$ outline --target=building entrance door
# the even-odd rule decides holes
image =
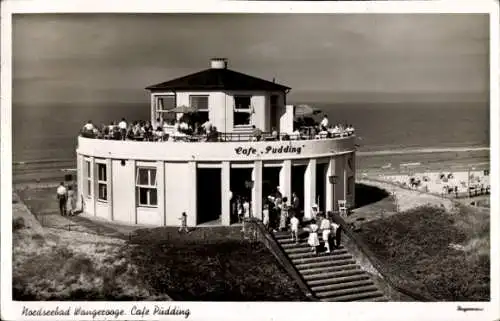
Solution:
[[[242,204],[246,199],[250,204],[250,209],[252,200],[251,198],[252,190],[252,168],[230,168],[230,189],[232,193],[231,207],[230,214],[230,224],[238,223],[239,221],[237,203],[238,205],[238,201]]]
[[[197,168],[197,224],[212,223],[215,225],[221,224],[220,219],[222,211],[221,200],[222,196],[221,177],[221,168]]]

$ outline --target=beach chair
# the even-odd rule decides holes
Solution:
[[[345,200],[338,200],[338,204],[339,214],[341,217],[347,217],[348,212],[347,205],[347,201]]]

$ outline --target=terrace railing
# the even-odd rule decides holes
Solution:
[[[227,132],[229,133],[219,132],[210,134],[191,134],[179,133],[165,134],[162,136],[156,136],[154,132],[148,135],[142,135],[127,137],[126,140],[145,141],[179,141],[202,142],[229,142],[274,141],[308,140],[323,139],[339,139],[349,137],[354,135],[354,132],[349,132],[345,131],[340,133],[317,134],[310,132],[306,132],[298,134],[280,133],[263,132],[259,133],[243,132]],[[80,136],[87,138],[117,140],[121,140],[122,138],[120,134],[111,136],[91,133],[80,133]]]

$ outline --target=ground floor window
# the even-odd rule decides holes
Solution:
[[[157,194],[156,168],[138,167],[136,173],[136,197],[138,206],[155,207],[158,205]]]
[[[108,199],[107,186],[107,168],[106,164],[102,163],[98,163],[97,166],[98,178],[97,182],[98,186],[98,195],[97,199],[100,201],[107,201]]]
[[[92,172],[91,161],[89,160],[85,160],[85,171],[84,175],[85,177],[84,181],[85,187],[85,195],[90,198],[91,196],[92,198]]]

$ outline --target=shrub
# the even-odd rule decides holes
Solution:
[[[473,300],[489,300],[489,252],[481,247],[489,246],[489,241],[482,239],[473,241],[477,235],[489,235],[489,225],[484,224],[484,220],[477,218],[480,214],[460,209],[459,213],[452,215],[440,208],[426,207],[418,208],[383,219],[366,223],[360,235],[375,255],[398,280],[403,280],[415,290],[440,300],[466,301]],[[449,248],[450,243],[465,244],[465,252]],[[474,253],[470,252],[472,248],[476,249]]]
[[[25,222],[23,218],[22,217],[18,217],[13,219],[12,226],[13,231],[16,231],[25,228]]]

